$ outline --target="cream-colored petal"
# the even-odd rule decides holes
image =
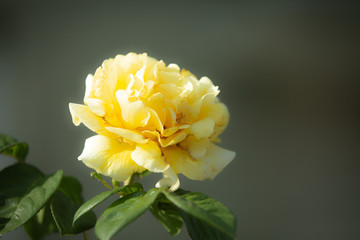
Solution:
[[[142,130],[142,135],[147,138],[154,140],[152,141],[157,141],[160,143],[161,147],[166,147],[177,144],[178,143],[182,141],[186,138],[186,132],[184,131],[180,131],[174,134],[169,137],[165,138],[161,138],[161,136],[159,132],[158,131],[154,131],[144,130],[143,132]]]
[[[180,184],[179,177],[178,179],[177,175],[171,167],[169,166],[163,173],[163,178],[156,183],[156,187],[159,188],[167,187],[171,191],[175,191],[179,188]]]
[[[130,94],[133,90],[135,83],[135,78],[133,74],[131,72],[127,77],[127,81],[126,79],[127,84],[126,88],[126,92]]]
[[[145,66],[144,66],[137,72],[135,76],[132,74],[129,75],[129,79],[130,81],[128,85],[126,90],[130,95],[130,92],[133,96],[138,97],[143,93],[144,88],[145,84],[144,82],[143,75],[145,70]]]
[[[190,100],[194,96],[193,92],[194,88],[193,83],[186,78],[181,78],[181,84],[183,89],[179,96],[183,99],[188,99]]]
[[[213,119],[209,118],[205,118],[198,121],[193,124],[192,125],[190,128],[190,133],[194,135],[197,139],[206,138],[210,137],[210,136],[214,130],[215,123]]]
[[[140,95],[141,95],[143,99],[147,99],[152,95],[154,86],[155,86],[155,82],[151,80],[149,80],[145,82],[144,86],[141,90]]]
[[[142,135],[137,132],[134,131],[121,128],[113,127],[106,127],[107,130],[118,135],[119,136],[129,141],[136,143],[140,143],[142,144],[147,142],[147,141]]]
[[[188,124],[193,122],[196,118],[198,114],[198,112],[200,112],[201,105],[201,101],[196,101],[193,105],[195,106],[190,105],[189,103],[184,101],[184,102],[179,105],[178,108],[178,112],[181,112],[182,114],[180,119],[179,120],[179,124],[183,124],[184,123]]]
[[[135,78],[139,79],[143,84],[144,82],[144,75],[146,67],[147,66],[144,66],[136,72],[135,77]]]
[[[197,80],[196,76],[189,71],[183,68],[181,71],[181,75],[185,77],[191,77]]]
[[[211,80],[207,77],[203,77],[199,80],[198,95],[199,93],[201,97],[207,93],[211,93],[215,94],[215,97],[221,91],[219,91],[217,86],[214,86]]]
[[[202,106],[201,111],[199,115],[199,118],[210,118],[214,120],[216,125],[219,126],[225,126],[228,124],[229,118],[229,112],[225,104],[222,103],[217,100],[214,103],[208,104]]]
[[[158,92],[160,92],[164,94],[167,97],[171,99],[175,98],[176,97],[182,92],[182,88],[177,86],[176,84],[172,83],[162,83],[164,84],[159,84],[157,87]]]
[[[159,138],[160,140],[160,133],[158,131],[144,130],[141,133],[145,138],[150,139],[154,141],[158,141]]]
[[[167,169],[167,164],[158,145],[154,142],[152,141],[147,142],[149,143],[143,144],[137,144],[136,147],[135,151],[131,154],[133,160],[139,165],[147,169],[152,172],[163,172]]]
[[[150,108],[151,109],[148,109],[149,112],[151,116],[148,122],[148,127],[150,128],[154,128],[158,130],[159,132],[163,132],[164,128],[162,123],[157,113],[157,112]]]
[[[184,131],[180,131],[176,133],[167,138],[160,138],[159,141],[162,147],[166,147],[169,146],[174,145],[182,141],[186,138],[186,133]]]
[[[82,122],[78,116],[77,112],[76,114],[76,108],[78,104],[79,106],[80,104],[69,103],[69,108],[73,123],[75,126],[79,126]],[[85,106],[83,105],[81,105],[81,106]]]
[[[143,167],[137,165],[131,158],[131,154],[135,148],[129,144],[120,142],[114,138],[110,138],[100,135],[95,136],[91,137],[86,140],[84,149],[82,153],[78,158],[80,160],[86,165],[91,168],[102,174],[110,177],[118,181],[123,181],[133,174],[135,172],[141,172],[145,170]]]
[[[168,107],[166,109],[165,107],[166,117],[165,122],[164,124],[166,128],[171,128],[175,126],[177,122],[176,121],[176,114],[172,108]]]
[[[207,152],[203,158],[196,160],[191,157],[188,152],[181,149],[175,146],[173,146],[163,149],[164,154],[167,162],[169,163],[176,173],[181,173],[190,179],[195,180],[213,179],[219,172],[233,160],[235,156],[235,152],[219,147],[213,144],[212,143],[209,147]]]
[[[176,173],[180,173],[184,175],[188,178],[194,180],[203,180],[211,177],[209,171],[209,167],[207,162],[192,159],[188,152],[181,149],[176,146],[169,146],[171,147],[164,148],[163,151],[166,160],[174,170]]]
[[[161,134],[163,137],[167,137],[170,136],[176,132],[181,129],[186,129],[190,127],[190,125],[180,125],[180,126],[168,128],[161,132]]]
[[[182,113],[182,117],[180,121],[189,123],[194,121],[197,119],[201,119],[204,117],[199,117],[199,115],[202,110],[204,105],[208,104],[209,102],[213,102],[214,97],[215,99],[215,94],[213,93],[206,93],[206,94],[196,99],[192,102],[182,102],[178,107],[178,111]]]
[[[184,86],[184,90],[185,90],[182,94],[187,98],[190,103],[194,102],[196,97],[197,97],[197,92],[199,84],[198,80],[193,76],[186,76],[182,78],[182,85]]]
[[[180,67],[176,64],[175,63],[171,63],[167,66],[167,70],[168,69],[175,72],[179,72],[180,71]]]
[[[203,159],[203,161],[207,162],[211,168],[210,167],[211,173],[210,179],[211,178],[212,179],[220,172],[235,158],[236,154],[234,151],[228,150],[220,147],[213,144],[211,144],[206,154]]]
[[[87,98],[86,97],[85,102],[89,107],[92,112],[96,115],[100,117],[104,117],[106,112],[105,104],[102,100],[94,98]]]
[[[161,68],[165,67],[165,63],[162,61],[160,61],[158,62],[152,66],[150,70],[148,71],[146,76],[145,77],[146,80],[151,80],[155,82],[155,83],[159,83],[158,74],[159,76],[158,71],[159,73],[159,68]]]
[[[138,100],[133,102],[129,102],[129,96],[125,90],[119,90],[116,92],[116,96],[121,109],[122,118],[123,118],[127,126],[127,127],[132,128],[142,127],[146,126],[147,123],[150,117],[150,114],[147,108],[142,101]]]
[[[70,112],[72,116],[74,124],[77,126],[81,123],[82,123],[91,130],[99,134],[106,135],[113,135],[105,129],[105,121],[101,118],[97,116],[93,113],[90,111],[89,107],[81,104],[77,104],[71,103],[69,105]]]
[[[118,70],[119,70],[116,63],[113,59],[106,59],[102,64],[102,66],[97,69],[94,75],[94,90],[93,97],[100,99],[107,103],[111,104],[113,101],[114,97],[114,93],[116,88],[118,77]]]
[[[88,74],[86,79],[85,81],[86,91],[85,89],[84,103],[86,99],[92,97],[94,93],[95,87],[95,82],[94,78],[92,74]]]
[[[165,137],[171,136],[173,134],[179,130],[179,127],[173,127],[171,128],[165,129],[162,133],[161,135]]]
[[[192,158],[197,159],[201,159],[206,153],[210,144],[210,140],[207,138],[205,138],[198,140],[193,136],[188,136],[185,140],[180,143],[180,144],[183,149],[187,149],[190,154]]]
[[[148,73],[152,70],[154,65],[156,65],[159,61],[156,59],[149,56],[148,55],[145,59],[144,64],[146,67],[144,75],[144,80],[150,80],[147,77]]]
[[[155,111],[156,111],[157,114],[159,118],[163,125],[165,122],[165,117],[164,100],[164,95],[161,93],[156,93],[152,95],[151,95],[148,100],[146,104],[146,106],[147,106]]]
[[[145,52],[144,54],[128,53],[120,63],[125,72],[134,73],[136,73],[143,65],[146,61],[147,54]]]
[[[159,79],[162,84],[168,84],[166,83],[176,84],[178,83],[180,76],[181,78],[180,72],[176,69],[175,69],[166,68],[159,71]]]

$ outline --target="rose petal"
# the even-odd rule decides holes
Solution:
[[[229,118],[229,113],[227,108],[226,105],[218,101],[213,102],[215,103],[207,104],[203,105],[199,114],[199,118],[210,118],[214,120],[217,127],[224,127],[228,124]]]
[[[159,71],[159,80],[164,84],[171,83],[177,84],[181,76],[179,70],[180,69],[172,68],[166,67],[168,68],[164,68],[160,70]]]
[[[148,108],[148,110],[150,114],[151,115],[148,123],[148,127],[150,128],[154,128],[158,130],[159,132],[163,132],[164,130],[163,124],[162,123],[157,113],[157,112],[150,108],[149,110]],[[150,125],[152,124],[153,126]]]
[[[95,83],[94,78],[92,74],[88,74],[86,79],[85,81],[86,91],[85,89],[84,103],[87,98],[93,97],[93,95],[95,88]]]
[[[105,121],[101,118],[97,116],[92,112],[90,111],[89,107],[81,104],[77,104],[71,103],[69,105],[70,112],[72,116],[73,120],[73,123],[77,126],[81,123],[82,123],[91,130],[99,134],[106,135],[111,135],[111,133],[106,130],[105,127],[106,126]]]
[[[181,149],[176,146],[173,146],[162,149],[166,160],[170,165],[176,173],[180,173],[184,175],[188,178],[194,180],[203,180],[210,177],[208,173],[209,167],[206,162],[200,161],[192,159],[188,152]]]
[[[168,107],[166,108],[165,109],[166,113],[166,117],[165,122],[164,124],[166,128],[170,128],[175,126],[176,124],[176,114],[172,108]]]
[[[194,123],[190,128],[190,133],[194,135],[197,139],[206,138],[210,137],[210,136],[214,130],[215,123],[213,119],[209,118],[205,118]]]
[[[105,102],[110,104],[113,102],[115,89],[116,89],[118,77],[118,68],[116,62],[112,59],[106,59],[102,64],[102,66],[97,69],[94,75],[94,91],[93,96],[99,99],[100,99]]]
[[[155,142],[151,141],[147,142],[149,143],[143,144],[137,144],[136,147],[135,151],[131,154],[132,159],[139,165],[147,169],[152,172],[164,172],[166,169],[168,164],[166,163],[164,158],[159,147]]]
[[[86,165],[100,173],[110,177],[118,181],[124,181],[135,172],[143,172],[145,169],[142,167],[137,165],[131,158],[131,154],[135,148],[129,144],[120,142],[114,138],[110,138],[100,135],[95,136],[91,137],[86,140],[84,149],[82,153],[78,158],[80,160]]]
[[[196,159],[201,159],[206,153],[210,144],[210,140],[207,138],[205,138],[198,140],[193,136],[188,136],[185,140],[180,143],[180,144],[183,149],[187,149],[191,156],[192,157]]]
[[[162,147],[166,147],[169,146],[174,145],[182,141],[186,138],[186,133],[184,131],[180,131],[176,133],[167,138],[159,138],[159,141]]]
[[[90,110],[96,115],[100,117],[104,117],[106,112],[106,110],[104,102],[102,100],[94,98],[87,98],[86,100],[85,98],[85,103],[88,105]]]
[[[157,114],[157,115],[163,125],[165,122],[165,117],[164,100],[164,95],[160,93],[156,93],[152,95],[151,95],[147,101],[146,105],[150,108],[154,110]]]
[[[160,143],[161,147],[165,147],[169,146],[174,145],[182,141],[186,138],[186,132],[184,131],[179,131],[179,132],[174,134],[169,137],[165,138],[161,138],[161,136],[159,132],[157,131],[153,131],[145,130],[143,131],[142,132],[143,136],[144,136],[147,138],[149,138],[155,141],[157,140]]]
[[[215,95],[215,96],[219,94],[220,91],[219,91],[217,86],[214,86],[211,80],[207,77],[202,77],[199,81],[198,94],[201,96],[206,95],[204,94],[211,93]]]
[[[219,147],[213,144],[212,143],[209,147],[207,152],[203,158],[198,160],[194,160],[187,151],[182,150],[176,146],[172,146],[164,149],[163,150],[166,160],[174,170],[177,173],[181,173],[190,179],[195,180],[203,180],[208,178],[212,179],[227,165],[233,160],[235,156],[235,152]]]
[[[177,175],[171,167],[169,166],[163,173],[163,178],[156,183],[156,186],[157,188],[168,187],[170,191],[175,191],[179,188],[180,184],[179,177],[178,179]]]
[[[147,123],[150,117],[150,114],[147,108],[142,101],[138,100],[133,102],[129,102],[129,97],[126,91],[124,90],[118,90],[116,93],[117,100],[120,105],[122,116],[126,124],[129,128],[144,127]]]
[[[173,134],[179,130],[179,127],[174,127],[166,129],[164,131],[163,130],[161,135],[165,137],[171,136]]]
[[[172,83],[162,83],[157,86],[157,90],[162,93],[167,97],[171,99],[173,99],[179,95],[182,91],[181,87],[178,87],[176,84]]]
[[[212,179],[220,172],[235,158],[236,154],[234,151],[228,150],[218,146],[211,144],[206,154],[203,159],[205,161],[211,166],[211,174],[210,178]]]
[[[111,127],[106,127],[106,129],[113,133],[114,133],[127,140],[132,142],[139,143],[146,143],[147,141],[142,135],[134,131],[121,128]]]

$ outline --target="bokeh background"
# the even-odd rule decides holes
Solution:
[[[339,239],[360,239],[360,156],[359,151],[360,55],[360,7],[356,2],[344,1],[239,2],[231,1],[95,1],[21,1],[0,0],[0,131],[30,143],[30,153],[27,160],[48,174],[62,168],[69,175],[76,176],[83,185],[83,196],[88,199],[104,190],[103,186],[89,177],[90,170],[77,160],[85,139],[94,134],[83,126],[76,127],[72,124],[68,108],[68,102],[81,103],[85,87],[84,83],[86,75],[94,72],[104,59],[131,52],[145,52],[154,57],[190,70],[199,77],[208,76],[221,90],[220,99],[228,105],[231,115],[230,125],[223,135],[221,145],[237,152],[237,158],[212,181],[196,182],[181,178],[182,188],[203,192],[230,207],[238,219],[238,238],[247,240],[268,239],[284,240]],[[170,239],[169,235],[148,212],[119,233],[115,239]],[[22,229],[6,234],[3,239],[28,239]],[[144,184],[149,189],[160,176],[153,173]],[[12,159],[0,156],[0,169],[13,163]],[[185,227],[175,239],[189,239]],[[62,239],[81,239],[82,236],[69,236]],[[95,211],[99,215],[104,210],[104,206]],[[57,234],[46,239],[60,239]],[[96,239],[91,230],[90,237]]]

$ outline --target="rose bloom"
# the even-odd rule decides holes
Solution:
[[[86,165],[99,173],[110,177],[118,181],[123,181],[127,179],[134,173],[140,173],[146,170],[163,174],[163,178],[157,183],[155,187],[169,187],[172,192],[178,189],[180,184],[177,175],[181,173],[190,179],[197,180],[212,179],[227,165],[235,158],[235,152],[219,147],[213,143],[219,142],[219,134],[223,132],[229,122],[229,114],[227,108],[217,97],[219,91],[207,77],[203,77],[199,80],[188,71],[180,68],[175,64],[166,65],[163,61],[159,61],[144,54],[129,53],[125,56],[119,54],[113,59],[105,60],[101,66],[96,71],[94,76],[89,74],[86,79],[86,88],[84,100],[85,105],[70,103],[69,106],[73,121],[77,127],[81,122],[91,130],[98,134],[87,139],[82,153],[78,158]]]

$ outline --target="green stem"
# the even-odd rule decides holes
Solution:
[[[112,180],[112,184],[114,188],[119,188],[120,187],[120,183],[117,181],[113,179]]]
[[[141,173],[134,173],[127,179],[123,182],[123,184],[124,186],[129,185],[133,183],[138,182],[145,176],[149,175],[151,173],[147,170]]]
[[[103,179],[101,175],[95,172],[93,172],[92,171],[91,176],[93,179],[95,178],[102,183],[103,183],[104,186],[111,190],[114,189],[104,180]]]
[[[134,182],[134,177],[135,173],[133,174],[129,177],[129,178],[124,181],[123,182],[124,187],[125,186],[130,184]]]
[[[113,189],[106,181],[102,180],[100,180],[104,185],[106,187],[111,190]]]
[[[83,235],[84,240],[89,240],[88,234],[86,230],[85,232],[84,230]]]

